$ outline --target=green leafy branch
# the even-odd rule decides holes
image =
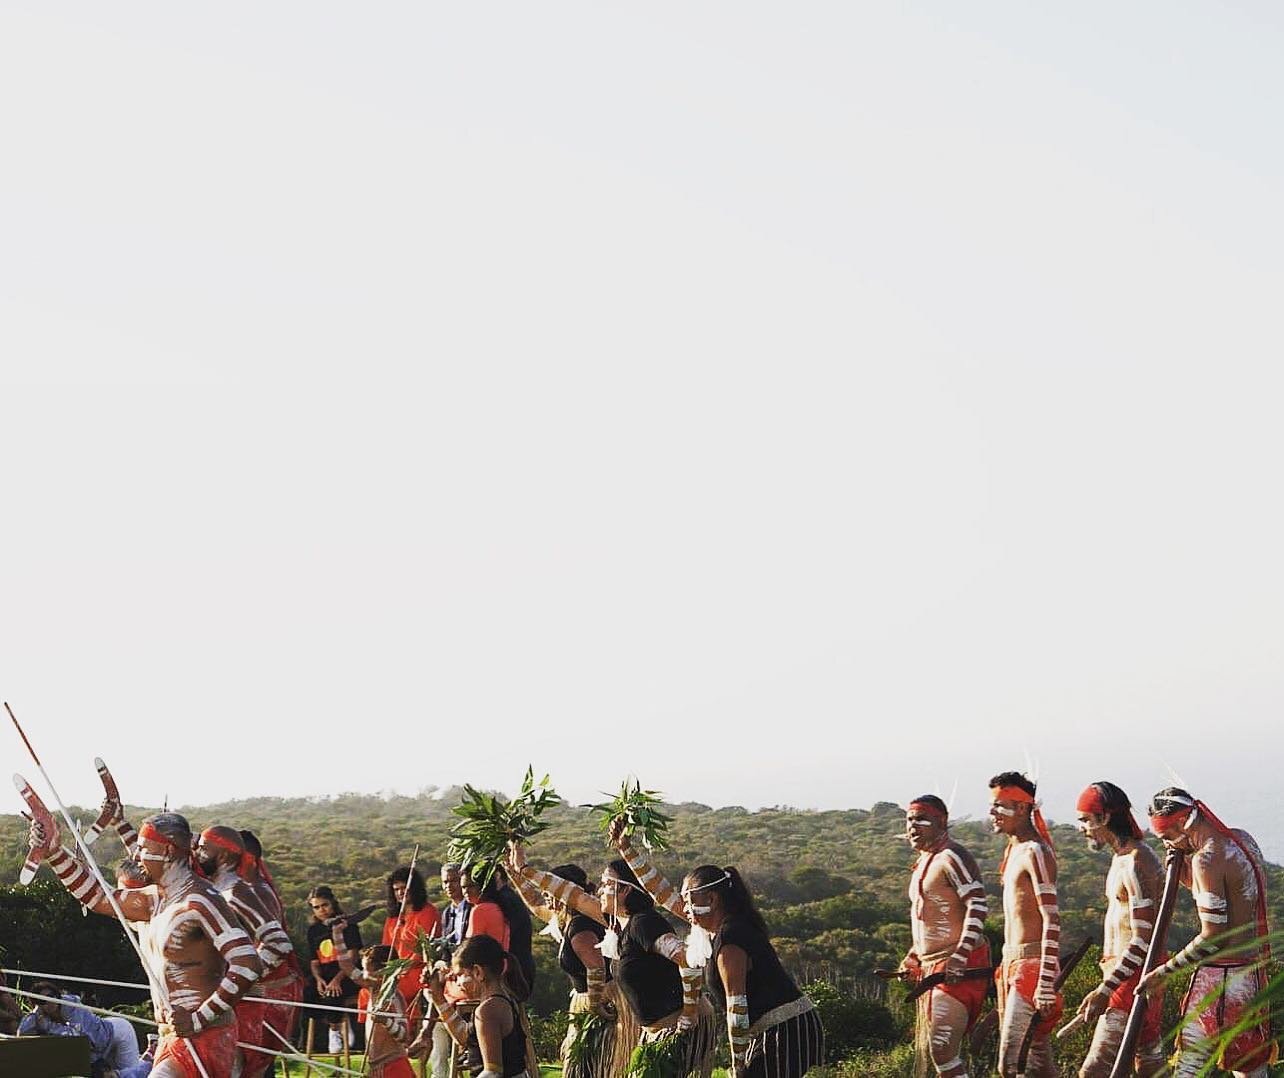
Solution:
[[[529,765],[520,792],[510,800],[478,790],[470,785],[464,785],[462,802],[451,810],[462,819],[451,828],[448,852],[473,879],[479,888],[484,888],[504,858],[510,842],[524,844],[550,825],[540,818],[544,812],[563,802],[551,787],[548,774],[537,782]]]
[[[631,836],[636,835],[647,849],[664,850],[668,848],[668,828],[674,817],[665,814],[659,808],[663,803],[659,791],[642,789],[638,780],[634,779],[631,784],[627,777],[612,800],[593,806],[595,811],[601,814],[600,829],[605,832],[609,830],[613,821],[618,818],[625,821],[624,834]]]

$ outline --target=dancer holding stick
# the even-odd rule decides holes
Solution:
[[[1165,978],[1184,967],[1197,966],[1183,1003],[1179,1061],[1174,1072],[1175,1078],[1189,1078],[1206,1072],[1210,1062],[1237,1075],[1264,1078],[1275,1055],[1268,1004],[1260,998],[1268,980],[1265,968],[1270,959],[1264,864],[1260,849],[1250,834],[1227,827],[1207,806],[1184,790],[1170,787],[1154,795],[1150,807],[1152,829],[1170,849],[1189,854],[1189,884],[1199,914],[1200,931],[1185,948],[1151,971],[1138,983],[1139,994],[1162,993]]]
[[[116,891],[109,887],[11,708],[4,705],[54,798],[85,859],[83,865],[61,846],[58,825],[39,797],[18,775],[14,778],[33,815],[29,842],[32,854],[47,862],[62,884],[86,909],[117,917],[140,958],[152,988],[153,1003],[164,1033],[152,1073],[157,1078],[221,1078],[234,1073],[239,1058],[232,1007],[259,975],[261,967],[252,943],[216,890],[193,871],[191,833],[187,821],[176,813],[149,817],[141,829],[135,866],[156,888]],[[136,941],[126,922],[147,922]]]
[[[1132,813],[1130,801],[1124,791],[1112,782],[1100,781],[1087,786],[1076,803],[1078,826],[1093,850],[1109,849],[1113,854],[1106,880],[1106,908],[1101,961],[1102,981],[1083,997],[1076,1015],[1077,1022],[1095,1025],[1092,1042],[1079,1072],[1080,1078],[1106,1078],[1112,1071],[1134,1003],[1135,990],[1153,938],[1158,938],[1162,950],[1164,934],[1155,932],[1156,907],[1160,900],[1162,870],[1157,856],[1143,841],[1143,833]],[[1164,1065],[1161,1033],[1162,996],[1150,998],[1136,1039],[1137,1073],[1148,1078],[1159,1073]]]
[[[1167,934],[1170,927],[1176,899],[1185,867],[1185,853],[1169,848],[1167,852],[1163,890],[1155,920],[1154,929],[1141,972],[1141,980],[1162,963]],[[1134,1059],[1152,1001],[1143,992],[1134,992],[1133,1000],[1110,1078],[1126,1078],[1133,1071]],[[1157,995],[1158,1000],[1162,1006],[1162,995]]]

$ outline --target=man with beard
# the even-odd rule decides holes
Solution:
[[[900,969],[913,980],[944,972],[945,982],[918,997],[918,1023],[926,1032],[932,1063],[941,1078],[966,1078],[967,1068],[961,1057],[962,1041],[979,1014],[988,986],[986,978],[962,978],[965,969],[984,969],[990,966],[989,946],[982,933],[988,906],[978,866],[969,851],[949,837],[947,806],[938,796],[923,795],[910,802],[906,814],[906,831],[911,847],[919,853],[908,888],[911,907],[912,947]]]
[[[1000,866],[1004,914],[1003,964],[996,979],[1001,1013],[999,1071],[1004,1078],[1017,1076],[1020,1052],[1032,1023],[1035,1027],[1024,1072],[1026,1078],[1056,1076],[1049,1035],[1062,1010],[1062,1000],[1054,985],[1059,969],[1060,922],[1057,901],[1057,864],[1050,834],[1035,799],[1036,785],[1018,771],[1001,773],[990,780],[991,802],[990,814],[993,830],[1008,837]]]
[[[1151,938],[1163,886],[1161,865],[1155,854],[1142,840],[1143,834],[1131,812],[1130,800],[1121,788],[1103,780],[1090,785],[1081,794],[1076,804],[1078,825],[1093,850],[1109,849],[1113,855],[1106,880],[1106,908],[1101,964],[1103,978],[1100,984],[1083,998],[1076,1016],[1086,1024],[1096,1023],[1093,1039],[1079,1074],[1081,1078],[1108,1078],[1117,1056]],[[1147,1077],[1159,1074],[1165,1065],[1162,1044],[1162,993],[1150,998],[1136,1053],[1136,1073]]]
[[[1136,990],[1146,996],[1161,996],[1167,976],[1188,966],[1198,966],[1182,1004],[1184,1021],[1180,1033],[1180,1057],[1174,1078],[1189,1078],[1204,1073],[1215,1054],[1217,1066],[1244,1078],[1264,1078],[1275,1056],[1268,1004],[1254,1002],[1268,983],[1264,966],[1270,959],[1264,864],[1259,846],[1248,832],[1227,828],[1204,803],[1180,788],[1166,788],[1155,795],[1150,806],[1152,831],[1170,848],[1190,856],[1183,880],[1195,898],[1201,931],[1187,946],[1142,978]]]
[[[153,1078],[201,1078],[196,1056],[209,1078],[239,1078],[241,1071],[234,1008],[260,976],[261,963],[254,945],[216,889],[196,873],[192,858],[192,836],[187,820],[177,813],[163,813],[145,818],[135,848],[136,868],[146,876],[149,886],[117,890],[114,896],[126,919],[139,925],[139,943],[153,977],[163,978],[163,994],[153,981],[152,994],[156,1019],[161,1025],[161,1039],[152,1070]],[[114,917],[112,904],[93,875],[59,844],[59,827],[46,808],[28,799],[33,815],[29,841],[33,850],[41,852],[64,887],[88,910]]]
[[[262,966],[262,976],[235,1008],[240,1042],[279,1051],[284,1040],[288,1044],[293,1008],[270,1005],[269,1000],[296,999],[301,993],[301,986],[288,961],[294,950],[280,922],[244,874],[253,870],[254,855],[246,849],[240,833],[230,827],[214,826],[204,830],[198,839],[195,852],[198,865],[214,885],[252,937]],[[274,1055],[246,1050],[243,1078],[258,1078],[274,1065]]]

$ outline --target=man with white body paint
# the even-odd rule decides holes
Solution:
[[[135,848],[136,868],[150,881],[145,887],[119,889],[113,894],[126,919],[138,924],[140,945],[154,977],[163,978],[165,998],[152,985],[153,1005],[162,1036],[151,1073],[156,1078],[201,1078],[193,1053],[197,1054],[208,1078],[240,1078],[242,1067],[233,1008],[260,975],[261,963],[253,943],[216,889],[196,873],[192,860],[192,834],[185,818],[175,813],[163,813],[144,820]],[[48,812],[33,811],[30,840],[33,850],[40,850],[64,887],[89,910],[114,917],[113,906],[93,876],[60,845],[58,824]]]
[[[1000,868],[1004,914],[1004,940],[1002,968],[996,979],[1001,1013],[999,1071],[1004,1078],[1016,1078],[1021,1049],[1032,1023],[1035,1028],[1024,1071],[1026,1078],[1057,1076],[1049,1036],[1064,1006],[1054,984],[1059,970],[1060,921],[1057,900],[1057,864],[1050,835],[1035,798],[1036,787],[1025,775],[1014,771],[999,774],[990,780],[991,800],[990,817],[994,831],[1008,837]]]
[[[962,978],[966,969],[984,969],[990,965],[989,945],[982,933],[988,907],[979,869],[970,852],[949,837],[947,807],[940,798],[925,794],[911,801],[906,811],[906,832],[909,844],[919,854],[908,885],[911,910],[912,948],[901,964],[901,971],[914,980],[944,972],[946,982],[919,996],[917,1021],[926,1029],[932,1063],[941,1078],[966,1078],[968,1071],[961,1055],[963,1039],[978,1016],[988,988],[988,978]]]
[[[1257,843],[1246,831],[1228,829],[1204,803],[1180,788],[1168,788],[1155,795],[1150,806],[1151,828],[1168,847],[1189,855],[1182,882],[1190,888],[1196,904],[1202,930],[1188,945],[1142,979],[1137,990],[1145,995],[1161,994],[1167,976],[1187,966],[1198,965],[1183,1003],[1183,1024],[1180,1031],[1180,1057],[1174,1078],[1192,1078],[1203,1071],[1215,1054],[1217,1066],[1244,1078],[1264,1078],[1275,1055],[1267,1010],[1254,1008],[1252,1000],[1268,983],[1264,967],[1270,958],[1263,859]],[[1239,1026],[1246,1026],[1230,1038],[1225,1034]]]
[[[1120,787],[1102,780],[1084,789],[1076,803],[1078,825],[1093,850],[1109,849],[1113,854],[1106,881],[1106,907],[1101,964],[1103,979],[1096,989],[1084,996],[1076,1015],[1086,1024],[1095,1024],[1093,1039],[1079,1074],[1081,1078],[1108,1078],[1114,1066],[1133,1001],[1135,990],[1151,939],[1163,885],[1163,872],[1158,858],[1142,840],[1143,833],[1132,814],[1130,801]],[[1149,1000],[1135,1056],[1135,1073],[1149,1078],[1160,1073],[1164,1065],[1162,1038],[1162,994],[1156,994]]]
[[[229,827],[214,826],[203,830],[197,842],[194,855],[201,870],[217,889],[253,940],[262,966],[262,975],[236,1007],[238,1038],[243,1044],[252,1044],[276,1052],[288,1041],[291,1025],[288,1011],[285,1015],[271,1001],[281,998],[294,999],[299,995],[294,990],[297,979],[288,961],[293,952],[290,941],[274,912],[266,906],[257,890],[242,874],[251,870],[255,856],[247,850],[239,832]],[[275,1059],[274,1055],[246,1050],[243,1078],[258,1078],[272,1068]],[[274,1035],[268,1027],[269,1021],[280,1036]]]

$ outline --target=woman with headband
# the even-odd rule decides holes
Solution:
[[[632,871],[656,902],[690,922],[692,929],[687,941],[687,958],[695,967],[711,963],[712,975],[707,978],[708,987],[725,1013],[734,1073],[759,1078],[797,1078],[824,1061],[824,1030],[813,1004],[785,971],[771,943],[769,932],[742,878],[734,867],[700,866],[685,877],[680,895],[650,863],[645,853],[631,845],[621,826],[612,826],[611,836]]]
[[[522,875],[513,878],[518,892],[532,914],[547,923],[545,933],[551,935],[558,947],[558,964],[571,982],[568,1029],[560,1053],[565,1078],[606,1078],[611,1072],[616,1014],[615,1004],[607,997],[608,970],[599,946],[606,933],[603,925],[555,898],[540,891]],[[554,867],[552,874],[590,892],[587,874],[579,865],[569,863]]]
[[[645,1075],[649,1078],[679,1078],[687,1073],[709,1075],[716,1031],[707,1003],[701,1006],[702,972],[688,960],[686,948],[624,860],[614,860],[603,870],[596,898],[568,880],[528,866],[521,846],[513,846],[509,862],[515,877],[521,876],[536,888],[607,928],[600,949],[627,1007],[620,1007],[613,1073]]]

